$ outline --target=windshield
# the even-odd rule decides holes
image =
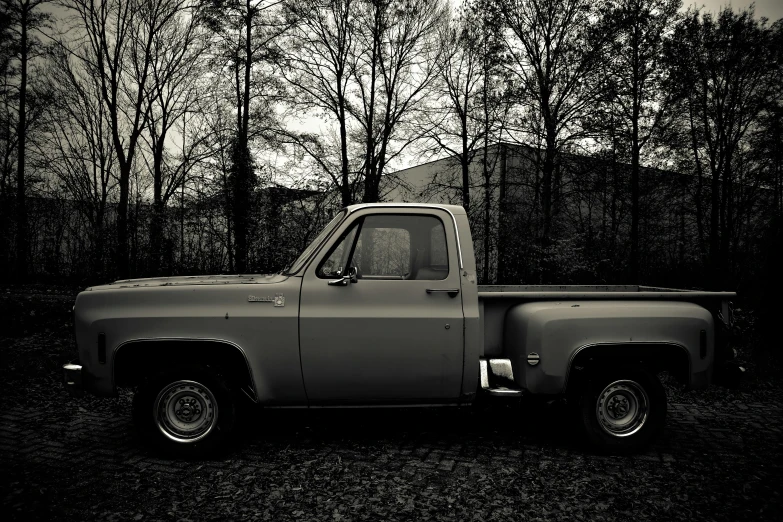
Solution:
[[[288,275],[294,274],[300,270],[317,248],[331,233],[340,223],[346,215],[346,211],[344,210],[336,215],[302,253],[293,263],[289,268],[285,268],[281,273]]]

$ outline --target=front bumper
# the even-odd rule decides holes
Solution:
[[[70,363],[63,365],[63,382],[65,388],[72,397],[83,397],[84,393],[82,369],[81,365]]]

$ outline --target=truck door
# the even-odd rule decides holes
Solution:
[[[334,240],[319,253],[305,271],[300,304],[300,351],[303,376],[310,404],[361,403],[450,402],[460,396],[463,367],[463,316],[454,226],[449,214],[441,210],[385,209],[371,208],[355,212],[353,220],[347,220]]]

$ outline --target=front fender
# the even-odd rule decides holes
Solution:
[[[98,395],[111,395],[116,393],[113,368],[116,354],[122,345],[139,341],[155,341],[188,340],[202,342],[216,341],[239,347],[249,369],[258,400],[265,404],[307,404],[299,357],[298,322],[300,278],[294,277],[274,284],[218,284],[96,289],[79,293],[76,305],[76,328],[80,363],[84,369],[86,390]],[[273,302],[273,295],[285,296],[285,301],[279,306]],[[105,346],[105,358],[101,357],[100,342]],[[154,366],[157,358],[152,354],[149,364]],[[189,361],[194,364],[202,361]]]

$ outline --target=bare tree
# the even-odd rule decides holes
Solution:
[[[222,271],[224,265],[229,272],[234,272],[234,255],[232,222],[231,189],[229,178],[231,170],[231,153],[236,134],[234,106],[228,103],[218,84],[205,91],[207,96],[198,102],[202,107],[195,112],[189,123],[190,128],[204,133],[203,138],[198,135],[191,139],[192,142],[202,141],[203,160],[188,162],[201,174],[195,178],[197,186],[193,188],[198,202],[209,202],[208,224],[212,240],[225,252],[225,263],[219,262]]]
[[[339,190],[343,206],[351,205],[354,201],[353,181],[350,176],[349,147],[349,83],[353,72],[351,59],[353,55],[356,36],[353,21],[358,0],[315,0],[305,1],[295,0],[286,3],[288,14],[297,23],[285,43],[290,45],[280,69],[281,73],[294,88],[293,104],[308,117],[313,111],[325,113],[336,119],[339,139],[339,159],[336,165],[330,162],[330,155],[326,153],[322,138],[307,132],[288,132],[288,138],[292,140],[316,162]]]
[[[496,225],[492,222],[495,194],[495,183],[493,179],[498,155],[490,153],[490,147],[499,144],[508,106],[504,91],[503,43],[500,37],[500,25],[495,6],[484,0],[464,2],[458,13],[451,14],[438,29],[441,49],[437,78],[429,88],[431,92],[426,109],[421,111],[424,150],[431,155],[451,157],[459,171],[456,176],[451,171],[441,172],[430,183],[428,191],[456,190],[460,193],[462,206],[466,209],[473,225],[481,267],[481,281],[489,281],[493,238],[496,234]],[[481,175],[479,182],[471,174],[471,167],[478,158]],[[482,192],[477,200],[472,193],[480,185]]]
[[[438,45],[435,38],[437,27],[445,13],[442,2],[387,0],[314,0],[310,2],[289,2],[288,18],[299,23],[285,43],[281,72],[292,87],[291,103],[301,116],[309,119],[324,118],[329,129],[320,133],[288,129],[282,138],[305,152],[318,171],[338,189],[344,206],[360,199],[364,202],[381,200],[381,180],[386,172],[386,166],[403,152],[418,136],[408,118],[414,111],[419,110],[437,70]],[[392,186],[391,176],[386,176],[384,185]]]
[[[380,185],[386,166],[418,137],[409,133],[396,147],[394,141],[411,112],[418,109],[427,93],[427,89],[436,76],[439,50],[435,36],[438,25],[445,17],[443,2],[426,0],[360,0],[356,17],[356,45],[351,67],[354,82],[352,93],[358,100],[349,105],[350,112],[359,123],[357,138],[362,143],[363,161],[362,175],[363,191],[362,202],[375,202],[380,200]]]
[[[278,59],[276,46],[271,43],[290,29],[291,21],[281,17],[281,0],[212,0],[209,23],[217,39],[218,49],[214,56],[214,65],[223,73],[228,73],[233,91],[233,101],[236,112],[236,133],[231,155],[230,191],[235,255],[235,267],[238,272],[245,272],[248,267],[248,238],[251,197],[257,183],[253,158],[250,148],[251,141],[263,135],[269,140],[274,132],[276,116],[273,102],[280,98],[280,86],[272,73],[270,64]],[[254,117],[251,124],[251,111]]]
[[[423,113],[423,133],[430,152],[439,155],[443,153],[455,160],[459,166],[460,173],[458,186],[461,193],[461,204],[469,213],[471,204],[471,184],[469,168],[479,150],[485,131],[480,105],[481,94],[484,77],[482,66],[480,31],[476,30],[475,21],[465,13],[453,15],[449,12],[447,17],[439,27],[438,36],[440,48],[437,79],[431,85],[431,103]]]
[[[631,163],[631,215],[629,277],[631,283],[639,284],[639,261],[640,181],[640,160],[643,150],[667,122],[671,106],[672,97],[667,80],[668,69],[663,61],[663,49],[665,36],[673,29],[682,0],[614,0],[604,6],[601,29],[608,37],[606,52],[606,94],[610,100],[610,106],[616,114],[610,119],[599,123],[604,125],[610,120],[614,133],[619,129],[621,139],[628,143]]]
[[[161,255],[162,243],[165,227],[165,207],[177,188],[183,186],[187,162],[176,162],[178,148],[171,142],[172,132],[182,125],[187,112],[194,110],[196,103],[203,93],[204,54],[208,47],[208,36],[201,28],[202,19],[198,4],[176,0],[160,0],[160,13],[148,21],[153,23],[156,18],[163,20],[156,29],[152,40],[150,65],[151,77],[145,100],[148,105],[147,141],[151,154],[151,169],[153,180],[153,211],[150,226],[150,265],[152,273],[162,271]],[[184,144],[188,141],[184,135],[174,136]],[[199,142],[189,141],[190,150]]]
[[[483,185],[483,254],[482,279],[486,284],[490,282],[491,249],[494,237],[496,246],[500,239],[498,228],[492,222],[494,200],[493,193],[498,181],[501,183],[500,194],[505,192],[505,179],[496,179],[505,175],[505,146],[502,142],[508,118],[510,106],[506,90],[506,58],[503,51],[502,30],[502,22],[497,9],[490,0],[480,0],[473,5],[472,18],[480,29],[479,43],[482,73],[481,100],[483,131],[483,150],[481,166]],[[490,143],[496,143],[499,149],[497,154],[491,158],[489,153]],[[501,215],[502,197],[499,193],[496,212]],[[499,162],[499,174],[494,176]],[[498,258],[498,273],[500,268]]]
[[[735,13],[728,7],[715,17],[708,13],[702,15],[697,11],[691,11],[675,33],[669,51],[669,59],[687,112],[690,116],[691,151],[699,182],[704,171],[710,177],[708,261],[711,284],[718,286],[725,280],[731,254],[731,239],[735,233],[736,215],[734,187],[737,165],[742,147],[751,129],[758,124],[760,116],[777,92],[776,87],[781,83],[780,70],[774,61],[772,32],[765,22],[754,18],[752,9]]]
[[[22,279],[27,275],[28,247],[28,220],[26,202],[26,175],[25,164],[27,149],[27,136],[29,128],[28,101],[28,76],[30,59],[34,56],[37,40],[31,33],[39,29],[49,17],[38,8],[47,0],[3,0],[3,14],[9,18],[10,23],[8,28],[17,40],[16,50],[19,63],[19,71],[16,142],[16,239],[15,243],[16,257],[16,275]]]
[[[63,0],[63,4],[73,12],[76,22],[69,47],[73,55],[90,74],[99,79],[102,101],[106,106],[119,172],[119,202],[117,210],[116,271],[120,278],[127,277],[129,272],[128,240],[129,236],[128,221],[129,196],[132,171],[139,148],[140,138],[149,120],[149,105],[146,99],[151,80],[152,50],[156,32],[173,14],[162,10],[162,2],[149,3],[142,0],[109,0],[98,2],[94,0]]]
[[[764,185],[772,188],[773,197],[772,210],[777,216],[783,216],[783,81],[776,81],[783,78],[783,21],[779,20],[770,27],[770,51],[769,60],[771,67],[770,74],[772,79],[771,92],[766,106],[760,115],[758,124],[754,125],[749,138],[750,154],[753,162],[758,169]]]
[[[600,83],[596,79],[601,70],[602,48],[606,37],[593,31],[597,18],[594,3],[589,0],[499,0],[500,11],[510,32],[505,43],[513,65],[510,69],[523,116],[523,126],[517,130],[526,138],[542,144],[543,159],[540,186],[541,216],[540,240],[542,248],[549,248],[553,217],[557,210],[552,189],[559,184],[558,175],[559,156],[565,145],[586,137],[590,134],[582,125],[583,119],[594,106]],[[547,278],[545,266],[542,277]]]
[[[48,54],[47,79],[54,92],[54,101],[47,115],[46,136],[42,144],[41,156],[46,158],[45,167],[59,182],[60,190],[75,203],[77,212],[82,215],[89,225],[90,270],[94,278],[104,275],[104,266],[106,246],[107,207],[111,193],[116,193],[116,160],[107,106],[102,101],[100,81],[82,68],[75,68],[65,47],[57,45],[52,47]]]
[[[0,98],[0,143],[2,158],[2,162],[0,174],[0,219],[4,223],[10,223],[13,219],[10,214],[12,210],[11,195],[14,160],[14,151],[16,150],[17,130],[15,115],[15,91],[14,87],[16,72],[12,59],[16,52],[17,43],[14,38],[11,30],[12,18],[7,12],[8,4],[0,2],[0,76]],[[10,226],[0,229],[0,269],[3,274],[8,274],[12,251],[11,244],[13,240]]]

